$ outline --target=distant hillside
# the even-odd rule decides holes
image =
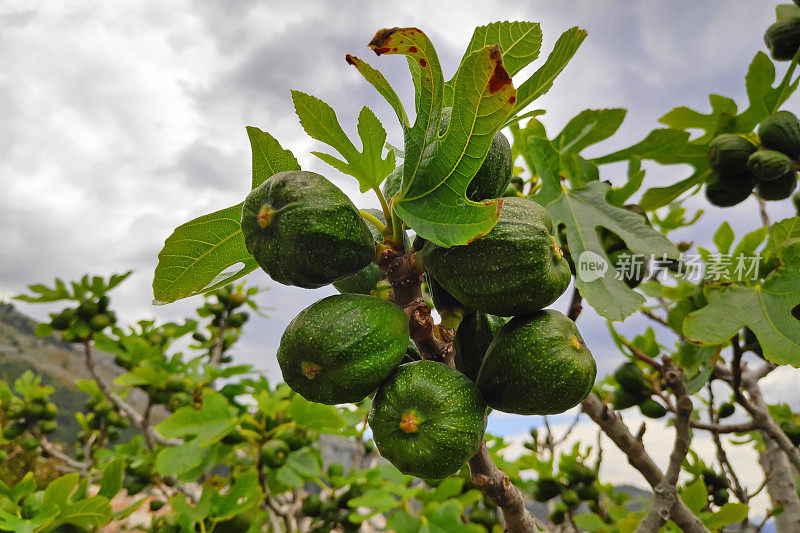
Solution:
[[[56,391],[51,399],[59,407],[58,428],[53,436],[53,440],[69,443],[74,442],[80,429],[74,417],[76,411],[83,408],[88,397],[74,385],[76,380],[89,378],[80,346],[62,342],[55,336],[40,338],[33,333],[38,322],[20,313],[11,303],[0,302],[0,379],[12,385],[14,380],[29,369],[42,377],[43,383],[53,386]],[[97,369],[101,376],[109,380],[123,372],[114,365],[110,357],[97,357]]]

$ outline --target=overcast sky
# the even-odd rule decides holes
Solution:
[[[182,317],[200,302],[197,298],[164,307],[151,307],[151,281],[159,249],[174,227],[190,219],[241,201],[249,190],[250,156],[245,124],[266,129],[297,156],[303,168],[325,174],[363,207],[377,205],[373,197],[359,195],[355,179],[339,174],[308,154],[316,145],[303,132],[291,109],[290,88],[312,93],[332,104],[346,129],[351,132],[360,106],[369,105],[381,118],[394,145],[402,144],[396,120],[380,97],[344,61],[345,53],[356,53],[384,71],[412,109],[413,98],[404,62],[398,57],[375,58],[365,46],[379,27],[417,26],[430,35],[449,79],[475,26],[504,19],[541,21],[544,34],[543,58],[562,31],[576,24],[588,30],[589,37],[548,95],[535,104],[548,110],[542,120],[553,135],[573,116],[585,108],[626,107],[627,120],[614,138],[591,149],[591,156],[632,144],[658,125],[655,119],[676,105],[708,110],[707,93],[728,95],[745,107],[744,73],[756,50],[763,50],[762,32],[774,20],[773,3],[742,0],[605,1],[587,0],[396,2],[252,2],[246,1],[96,2],[78,1],[0,3],[0,298],[21,293],[27,284],[135,269],[135,275],[113,295],[123,321],[152,316],[165,320]],[[239,360],[251,362],[275,378],[274,353],[283,328],[299,310],[333,290],[307,290],[278,286],[259,270],[247,280],[270,289],[260,299],[274,308],[270,319],[251,325],[237,353]],[[685,204],[692,210],[707,208],[699,224],[679,236],[705,245],[721,219],[728,219],[739,234],[759,226],[756,202],[749,200],[734,209],[720,210],[693,199]],[[610,345],[605,323],[587,309],[578,324],[604,373],[623,361]],[[512,435],[541,422],[535,417],[495,417],[491,428]],[[686,167],[651,168],[644,186],[672,183],[688,175]],[[785,400],[791,380],[777,373],[770,388],[771,401]],[[793,214],[789,201],[769,206],[775,219]],[[616,167],[602,177],[619,185],[624,179],[624,167]],[[640,331],[644,323],[634,317],[622,326],[626,332]],[[42,319],[44,308],[19,304],[23,311]],[[623,464],[619,470],[633,482],[639,482]]]

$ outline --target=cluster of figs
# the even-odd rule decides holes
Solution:
[[[706,196],[712,204],[722,207],[728,207],[736,205],[748,198],[755,187],[759,197],[768,201],[782,200],[791,196],[797,185],[798,158],[800,157],[800,123],[795,115],[789,111],[781,110],[766,119],[758,126],[758,135],[726,134],[719,135],[712,140],[708,148],[708,161],[714,173],[712,179],[706,183]]]
[[[435,306],[443,316],[455,309],[460,320],[454,337],[455,367],[422,358],[409,334],[407,311],[395,304],[376,262],[383,238],[378,228],[370,225],[345,194],[322,175],[305,171],[286,171],[273,175],[252,191],[244,202],[241,224],[247,249],[266,273],[279,283],[311,289],[332,284],[342,293],[323,298],[300,312],[284,331],[277,355],[284,381],[307,400],[327,404],[355,403],[373,397],[368,420],[379,452],[404,473],[425,478],[441,478],[456,472],[478,449],[483,439],[489,408],[516,414],[550,414],[562,412],[581,402],[592,391],[597,367],[574,322],[556,310],[545,309],[567,290],[571,277],[570,267],[556,241],[553,224],[544,208],[526,197],[505,197],[495,228],[467,245],[444,248],[418,238],[405,248],[424,269],[424,278]],[[505,196],[512,179],[512,155],[507,138],[498,132],[481,166],[469,186],[466,196],[475,201]],[[391,196],[402,166],[383,184],[386,195]],[[445,109],[442,128],[448,124]]]
[[[759,125],[757,134],[722,134],[714,138],[708,146],[708,158],[713,174],[706,184],[706,196],[711,203],[720,207],[730,207],[740,203],[749,197],[754,188],[761,199],[768,201],[783,200],[792,195],[797,185],[798,158],[800,158],[800,124],[795,114],[785,111],[779,111],[768,117]],[[800,17],[789,17],[780,19],[768,27],[764,35],[764,41],[773,59],[777,61],[790,61],[796,57],[800,48]]]

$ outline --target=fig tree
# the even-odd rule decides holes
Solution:
[[[482,441],[486,425],[486,406],[474,383],[458,371],[438,362],[422,360],[399,366],[376,392],[368,419],[379,452],[404,474],[427,478],[442,478],[454,473],[477,451]]]
[[[596,364],[573,321],[556,310],[542,310],[527,316],[516,316],[499,330],[487,351],[476,382],[488,406],[500,411],[517,414],[555,414],[560,413],[580,403],[590,392],[596,376]]]
[[[373,392],[405,355],[409,335],[406,315],[400,307],[379,298],[356,294],[340,294],[324,298],[302,311],[289,325],[282,336],[277,356],[284,380],[294,390],[310,401],[329,404],[357,402]]]
[[[287,171],[273,175],[249,194],[243,205],[241,225],[247,249],[266,273],[279,283],[307,288],[316,288],[353,274],[369,264],[375,253],[375,241],[361,215],[350,200],[341,190],[319,174],[301,171]]]

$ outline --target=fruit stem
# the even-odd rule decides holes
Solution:
[[[405,232],[403,228],[403,222],[396,213],[392,204],[391,212],[392,244],[399,250],[405,250]]]
[[[359,210],[359,212],[364,219],[372,224],[383,234],[386,229],[386,225],[373,215],[363,210]]]
[[[463,318],[464,313],[464,309],[450,309],[439,311],[441,317],[440,326],[447,329],[457,330]]]
[[[789,66],[781,82],[778,86],[780,90],[779,96],[776,100],[776,108],[770,111],[774,113],[783,101],[783,95],[785,91],[790,85],[791,78],[798,64],[798,60],[800,59],[800,50],[799,48],[793,57]]]

